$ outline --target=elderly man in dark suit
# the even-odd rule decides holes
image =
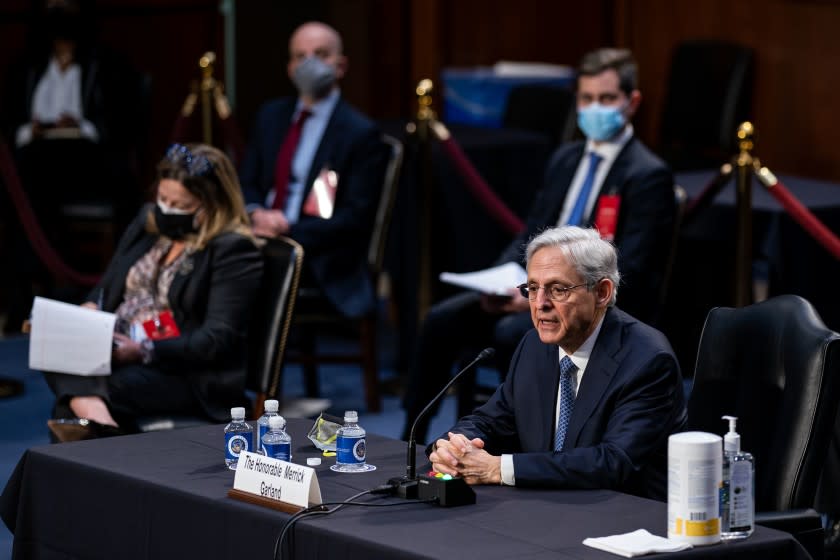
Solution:
[[[342,51],[341,37],[334,29],[323,23],[311,22],[299,26],[290,39],[288,73],[300,96],[269,101],[259,111],[252,138],[240,171],[240,180],[255,234],[270,237],[280,235],[290,236],[304,246],[305,254],[304,284],[312,283],[324,293],[327,301],[347,316],[356,317],[369,312],[375,305],[375,295],[367,269],[366,252],[382,187],[388,151],[373,123],[342,99],[338,83],[346,72],[347,60]],[[330,203],[328,210],[312,202],[317,194],[312,188],[319,183]]]
[[[609,488],[657,499],[665,499],[667,436],[685,428],[686,411],[678,363],[664,335],[614,307],[619,276],[615,249],[592,229],[567,226],[546,230],[527,246],[528,279],[520,288],[529,304],[534,329],[524,337],[514,355],[507,378],[486,404],[460,420],[445,439],[437,439],[429,456],[436,471],[464,477],[468,483],[570,488]]]
[[[527,219],[526,227],[501,255],[496,264],[521,261],[524,243],[545,228],[560,225],[598,225],[602,235],[614,241],[618,249],[620,268],[624,278],[618,306],[641,320],[650,322],[655,318],[673,227],[674,210],[673,177],[668,167],[636,138],[630,122],[642,99],[637,86],[637,66],[630,52],[622,49],[600,49],[587,54],[580,65],[577,87],[578,124],[588,140],[560,146],[547,167],[543,188],[538,194]],[[501,368],[506,367],[513,349],[531,325],[526,302],[514,296],[490,296],[470,292],[456,295],[435,305],[426,316],[417,345],[404,404],[407,414],[404,438],[417,414],[445,383],[458,354],[467,346],[482,347],[493,341]],[[416,433],[418,441],[424,441],[428,420],[418,422]]]

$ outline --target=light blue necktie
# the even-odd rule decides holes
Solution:
[[[590,196],[598,166],[603,158],[598,154],[594,152],[589,152],[589,166],[578,197],[566,225],[572,225],[577,226],[581,225],[584,218],[584,213]]]
[[[560,403],[557,426],[555,434],[555,440],[554,451],[562,451],[567,429],[574,406],[574,400],[573,385],[574,381],[572,377],[575,373],[577,368],[568,356],[564,356],[561,360],[559,365],[560,369]]]

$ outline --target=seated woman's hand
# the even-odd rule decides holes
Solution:
[[[112,352],[112,363],[119,364],[142,362],[142,356],[141,345],[122,333],[114,333],[114,348]]]

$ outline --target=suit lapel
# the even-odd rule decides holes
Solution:
[[[339,99],[331,116],[312,161],[304,187],[303,196],[301,200],[305,201],[314,183],[323,168],[336,165],[336,162],[329,161],[335,150],[335,146],[344,136],[343,131],[345,127],[345,123],[342,110],[343,100]],[[341,176],[337,179],[341,184]]]
[[[620,151],[603,182],[599,191],[598,197],[618,191],[623,187],[627,176],[627,170],[630,163],[628,156],[631,146],[636,140],[635,136],[632,136]],[[598,206],[597,200],[586,222],[589,226],[593,225]]]
[[[617,371],[618,366],[617,355],[621,348],[622,329],[620,324],[615,319],[613,308],[609,308],[605,317],[601,330],[594,346],[576,397],[574,407],[567,430],[565,442],[567,446],[576,446],[578,438],[583,427],[594,411],[596,407],[606,393],[607,388]]]

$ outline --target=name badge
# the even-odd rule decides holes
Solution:
[[[323,169],[315,180],[311,189],[304,203],[302,210],[303,214],[324,219],[330,219],[333,215],[336,192],[338,184],[338,175],[334,170]]]
[[[304,508],[322,503],[321,495],[316,473],[313,468],[292,463],[250,452],[242,452],[239,458],[234,480],[234,489],[277,501],[283,502]]]
[[[607,241],[614,241],[617,225],[621,200],[620,194],[604,194],[599,197],[595,216],[594,225],[599,232],[601,238]]]
[[[170,310],[157,313],[154,319],[145,321],[142,325],[147,337],[153,340],[162,340],[170,338],[174,338],[180,336],[180,332]]]

